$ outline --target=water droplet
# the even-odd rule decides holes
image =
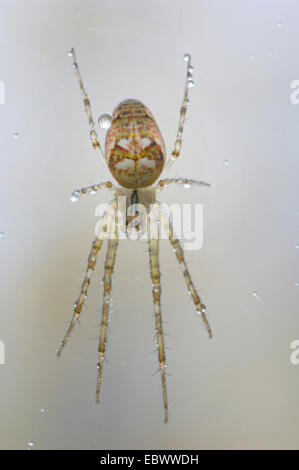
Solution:
[[[229,160],[225,160],[224,163],[225,166],[228,166],[229,164]]]
[[[261,300],[260,296],[257,291],[255,291],[252,293],[253,297],[255,297],[259,302]]]
[[[80,191],[78,190],[74,190],[71,195],[70,199],[72,202],[76,202],[79,199],[80,195]]]
[[[45,411],[44,407],[43,409],[42,407],[40,410],[41,413],[44,413]]]
[[[68,53],[69,58],[70,57],[73,57],[74,53],[73,47]]]
[[[188,72],[192,73],[194,70],[193,64],[192,66],[191,63],[188,67]]]
[[[0,232],[0,238],[3,238],[4,236],[4,232]]]
[[[112,116],[111,113],[103,113],[98,119],[99,126],[103,129],[107,130],[108,129],[110,128],[112,120]]]
[[[19,133],[15,132],[13,135],[14,138],[17,139],[19,138]]]
[[[191,184],[190,183],[186,183],[182,186],[186,189],[187,189],[191,188]]]
[[[295,246],[296,249],[299,249],[299,244],[298,242]]]
[[[194,85],[194,81],[191,79],[189,79],[187,83],[187,86],[188,88],[192,88]]]
[[[77,69],[78,67],[77,63],[73,63],[72,65],[74,69]]]
[[[190,54],[186,53],[185,53],[183,57],[183,60],[186,62],[190,62],[191,61],[191,57]]]
[[[283,23],[280,21],[278,21],[277,24],[278,27],[282,27]]]
[[[35,442],[32,440],[28,442],[29,449],[30,448],[31,448],[35,446]]]

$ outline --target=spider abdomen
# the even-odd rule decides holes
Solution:
[[[148,108],[139,101],[131,99],[122,102],[114,109],[112,122],[106,137],[105,152],[105,156],[109,169],[114,177],[122,187],[131,188],[137,188],[150,186],[157,180],[163,169],[165,161],[165,146],[161,134],[154,118]]]

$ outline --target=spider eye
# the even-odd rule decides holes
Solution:
[[[112,114],[110,113],[103,113],[103,114],[99,116],[98,121],[99,125],[101,128],[106,130],[110,128],[112,120]]]

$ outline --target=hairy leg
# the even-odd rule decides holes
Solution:
[[[164,340],[163,333],[161,310],[161,289],[160,280],[159,257],[159,240],[155,239],[149,238],[149,246],[150,268],[152,283],[152,292],[154,305],[155,325],[158,348],[158,356],[161,375],[163,399],[163,402],[165,414],[165,422],[168,422],[168,408],[166,384],[166,361]]]
[[[110,303],[111,299],[112,279],[112,275],[114,270],[116,254],[117,250],[118,242],[118,238],[117,223],[115,227],[115,232],[113,238],[109,237],[108,246],[105,264],[103,284],[104,288],[102,311],[101,323],[100,328],[100,335],[98,351],[98,365],[97,363],[98,371],[97,379],[96,396],[96,401],[99,402],[100,389],[101,385],[103,365],[105,353],[107,338],[107,332],[109,313]]]
[[[113,184],[109,181],[105,182],[100,183],[74,190],[71,195],[71,200],[76,201],[84,194],[94,194],[98,191],[100,190],[107,189],[111,191],[115,196],[116,192],[116,189]]]
[[[188,102],[189,102],[188,95],[189,88],[193,85],[192,75],[193,67],[191,64],[191,57],[189,54],[185,54],[184,59],[187,63],[187,70],[185,82],[184,95],[183,102],[182,106],[180,110],[180,114],[179,125],[175,143],[173,152],[172,152],[171,156],[167,162],[165,168],[167,172],[172,165],[177,159],[179,157],[182,143],[182,138],[183,130],[187,108]]]
[[[181,185],[185,188],[188,189],[193,186],[210,186],[210,184],[203,181],[201,181],[185,178],[165,178],[167,179],[163,179],[159,180],[156,186],[156,191],[157,193],[162,191],[165,187],[166,186],[170,184],[177,184]]]
[[[95,129],[94,122],[92,116],[90,102],[86,93],[81,76],[75,54],[74,48],[72,48],[68,55],[73,58],[73,67],[75,71],[78,81],[83,99],[84,104],[88,119],[90,132],[90,139],[93,146],[99,155],[102,162],[106,166],[105,156],[103,151],[98,140],[98,137]]]
[[[97,255],[102,247],[103,242],[104,234],[107,230],[107,225],[110,223],[111,213],[109,209],[103,217],[100,231],[98,236],[94,239],[88,259],[87,267],[84,279],[82,283],[79,295],[74,305],[72,318],[68,328],[64,337],[60,344],[57,354],[59,356],[64,348],[79,317],[83,307],[84,301],[86,299],[87,293],[91,278],[95,268]]]
[[[210,339],[212,336],[212,332],[210,326],[206,317],[206,307],[201,300],[197,292],[192,280],[184,258],[184,253],[179,241],[175,236],[172,225],[168,217],[166,217],[161,208],[158,204],[156,208],[165,230],[168,235],[171,244],[174,250],[176,257],[181,269],[183,274],[189,291],[192,297],[197,312],[201,317],[209,334]]]

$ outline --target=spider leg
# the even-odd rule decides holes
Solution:
[[[90,133],[90,139],[93,146],[98,153],[103,164],[106,166],[105,156],[103,151],[98,140],[98,137],[95,129],[94,122],[92,116],[90,102],[86,93],[81,76],[75,54],[74,48],[73,47],[69,53],[69,56],[72,57],[73,63],[73,67],[75,71],[79,84],[86,112],[88,118]]]
[[[187,189],[191,187],[192,186],[199,186],[201,185],[206,186],[210,186],[210,184],[206,182],[185,178],[165,178],[167,179],[163,179],[159,180],[156,186],[156,191],[157,193],[163,190],[166,185],[173,184],[178,184],[182,185]]]
[[[155,325],[158,348],[158,354],[161,376],[164,409],[165,413],[165,424],[168,420],[168,408],[166,384],[166,361],[164,340],[163,333],[161,310],[161,289],[160,280],[159,257],[159,239],[154,239],[149,237],[149,247],[150,269],[152,284],[152,292],[154,305]]]
[[[99,402],[99,397],[102,378],[102,373],[104,358],[105,351],[107,339],[107,331],[111,296],[112,282],[112,275],[114,270],[116,254],[118,243],[118,233],[117,224],[115,224],[115,232],[113,233],[113,237],[109,237],[108,246],[105,264],[103,284],[104,288],[101,323],[100,328],[100,335],[98,351],[98,356],[99,358],[97,366],[98,368],[97,380],[96,393],[96,401]]]
[[[102,221],[101,230],[98,236],[94,239],[88,259],[87,267],[84,279],[82,283],[79,295],[74,305],[73,313],[71,321],[64,337],[60,344],[57,354],[59,357],[66,344],[77,321],[82,310],[83,305],[85,300],[90,282],[91,277],[95,268],[97,254],[98,254],[102,246],[103,242],[103,236],[107,229],[107,226],[110,220],[111,216],[111,212],[109,210],[104,216]]]
[[[183,103],[180,110],[180,114],[179,125],[175,143],[173,151],[170,158],[168,160],[165,167],[165,171],[168,171],[169,169],[179,156],[181,148],[182,142],[182,136],[186,113],[189,100],[188,95],[189,88],[193,85],[192,75],[193,67],[191,64],[191,57],[189,54],[185,54],[184,59],[187,63],[187,70],[186,74],[185,83]]]
[[[196,310],[201,317],[209,334],[210,339],[212,336],[212,332],[210,326],[206,317],[206,306],[202,302],[195,288],[188,269],[184,257],[184,253],[179,241],[175,236],[171,222],[165,215],[162,210],[158,203],[156,206],[159,215],[161,219],[166,232],[168,234],[169,240],[174,250],[176,257],[181,269],[183,274],[189,291],[192,297]]]
[[[93,194],[100,190],[104,189],[108,189],[109,190],[115,195],[116,193],[116,189],[112,183],[112,182],[109,181],[100,183],[74,190],[71,195],[71,199],[76,202],[80,197],[81,195],[86,194],[92,193]]]

